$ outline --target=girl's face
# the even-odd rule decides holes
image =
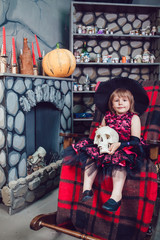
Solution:
[[[127,96],[123,95],[125,96],[118,96],[118,94],[116,94],[113,99],[112,103],[112,107],[117,115],[125,114],[128,110],[129,112],[130,106],[130,102]]]

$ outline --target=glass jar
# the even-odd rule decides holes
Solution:
[[[82,32],[82,25],[78,25],[78,29],[77,30],[80,35]]]

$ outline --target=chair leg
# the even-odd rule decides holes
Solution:
[[[31,224],[30,222],[30,227],[31,229],[36,231],[42,228],[43,226],[43,222],[47,224],[47,223],[50,224],[56,224],[56,215],[57,213],[55,212],[53,213],[47,214],[43,214],[39,215],[32,219]]]
[[[58,213],[54,212],[56,213],[46,214],[42,214],[37,216],[31,221],[30,226],[31,229],[36,231],[42,228],[42,227],[46,227],[54,230],[58,232],[62,232],[63,233],[80,239],[87,240],[100,240],[100,239],[92,237],[93,236],[86,235],[79,232],[74,231],[67,228],[56,226],[56,214]]]

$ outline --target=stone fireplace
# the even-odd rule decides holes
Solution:
[[[51,190],[58,186],[61,163],[61,155],[63,148],[63,138],[59,136],[59,132],[71,132],[72,122],[72,79],[53,78],[49,77],[14,74],[0,74],[0,158],[0,186],[2,199],[3,203],[7,206],[10,214],[17,212],[38,199]],[[35,171],[28,173],[27,166],[28,157],[34,153],[39,147],[43,147],[46,151],[46,155],[44,159],[44,166]]]

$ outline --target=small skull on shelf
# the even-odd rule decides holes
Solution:
[[[94,140],[94,144],[97,144],[100,152],[100,154],[107,153],[109,153],[109,148],[111,144],[119,141],[119,136],[117,132],[113,129],[107,126],[103,126],[105,127],[100,127],[96,132],[96,134]]]

